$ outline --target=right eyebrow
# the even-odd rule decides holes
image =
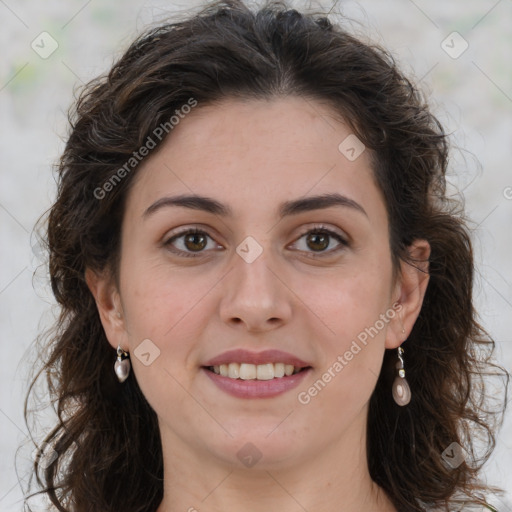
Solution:
[[[158,200],[148,207],[143,214],[143,218],[146,218],[152,215],[162,208],[167,207],[176,206],[205,211],[214,214],[222,216],[232,216],[233,213],[230,207],[208,197],[196,195],[181,195],[175,196],[164,197]]]

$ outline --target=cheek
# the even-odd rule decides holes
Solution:
[[[189,388],[193,375],[191,363],[195,349],[194,340],[197,340],[204,329],[201,319],[208,316],[205,311],[205,302],[200,300],[204,292],[201,285],[194,288],[183,277],[174,279],[164,279],[156,273],[146,272],[125,281],[124,297],[125,315],[127,320],[126,327],[131,356],[132,368],[141,389],[151,406],[157,411],[166,411],[170,399],[174,407],[179,408],[191,397],[183,390]]]
[[[358,334],[374,325],[390,306],[391,288],[391,266],[387,267],[380,266],[372,268],[367,267],[362,270],[342,272],[327,281],[317,286],[312,295],[312,303],[318,310],[321,317],[329,327],[334,338],[341,344],[357,338]],[[379,330],[383,330],[380,322],[378,323]]]
[[[328,426],[318,421],[318,428],[324,431],[326,438],[339,435],[340,430],[346,427],[362,410],[368,402],[374,390],[381,369],[387,323],[380,319],[380,315],[385,314],[388,305],[389,289],[384,285],[385,279],[378,280],[369,275],[332,281],[327,289],[317,289],[317,296],[313,298],[314,304],[320,308],[319,316],[325,324],[311,331],[325,334],[315,337],[320,363],[314,379],[299,390],[298,400],[300,404],[304,404],[305,421],[309,422],[314,418],[322,418],[330,415],[333,419]]]
[[[123,263],[121,277],[121,287],[123,298],[123,305],[126,310],[126,316],[129,322],[128,329],[132,338],[138,336],[150,337],[162,341],[170,336],[186,317],[200,305],[202,298],[214,282],[207,277],[195,277],[190,273],[190,269],[175,268],[167,262],[158,254],[152,262],[151,256],[135,258],[128,255]]]
[[[147,381],[148,386],[164,386],[159,389],[169,389],[169,373],[185,386],[192,380],[197,359],[198,342],[215,312],[215,306],[209,298],[218,278],[214,275],[193,275],[192,273],[171,268],[164,264],[152,265],[151,262],[130,268],[127,260],[122,284],[123,306],[125,308],[126,328],[130,349],[135,358],[140,351],[141,341],[149,339],[152,344],[146,343],[158,356],[152,364],[150,373],[139,360],[134,360],[134,370],[139,380]]]
[[[311,307],[321,320],[317,331],[323,335],[316,337],[319,355],[321,379],[326,385],[322,400],[330,400],[357,408],[369,398],[376,383],[381,368],[385,345],[386,332],[391,320],[395,315],[395,311],[390,309],[390,303],[392,280],[392,269],[390,259],[383,258],[379,264],[376,260],[370,265],[366,264],[357,269],[355,265],[339,273],[327,282],[323,281],[310,288]]]

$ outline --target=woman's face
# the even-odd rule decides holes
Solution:
[[[192,457],[229,464],[250,465],[248,455],[262,467],[272,468],[308,460],[348,443],[361,445],[368,403],[380,371],[385,348],[396,348],[405,337],[396,302],[406,298],[400,283],[393,280],[385,203],[373,180],[368,151],[361,151],[349,128],[333,118],[331,110],[318,102],[297,98],[268,101],[226,100],[216,106],[199,106],[179,122],[163,145],[143,162],[128,197],[123,222],[119,290],[113,301],[122,315],[116,327],[104,322],[110,343],[130,351],[133,372],[146,398],[158,415],[163,442]],[[227,363],[278,363],[271,366],[244,366],[244,380],[214,374],[207,367],[218,356]],[[295,358],[310,368],[294,376],[269,378],[283,369],[281,363],[293,363]],[[177,196],[195,196],[205,198],[171,204]],[[264,351],[286,352],[252,359]],[[231,350],[246,350],[249,354],[222,355]],[[336,201],[312,199],[330,194]],[[227,370],[236,376],[236,364]],[[262,380],[250,378],[253,370]],[[196,234],[182,235],[188,230],[197,230]]]

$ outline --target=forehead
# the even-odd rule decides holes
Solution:
[[[270,100],[251,100],[227,99],[212,105],[198,105],[188,114],[182,117],[159,148],[140,165],[132,191],[128,200],[137,212],[166,193],[208,195],[242,210],[254,209],[261,205],[270,214],[275,203],[307,195],[340,192],[360,202],[380,202],[381,214],[384,205],[374,181],[368,151],[364,150],[356,159],[347,158],[347,139],[352,147],[357,141],[349,128],[330,107],[317,101],[300,97],[287,97]]]

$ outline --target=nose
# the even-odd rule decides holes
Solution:
[[[249,263],[236,254],[234,258],[234,266],[223,281],[224,288],[220,306],[220,314],[222,321],[236,328],[241,328],[251,332],[265,332],[276,328],[289,322],[292,314],[292,303],[293,293],[285,283],[284,276],[281,276],[276,263],[271,261],[267,256],[270,251],[265,250],[257,259]]]

